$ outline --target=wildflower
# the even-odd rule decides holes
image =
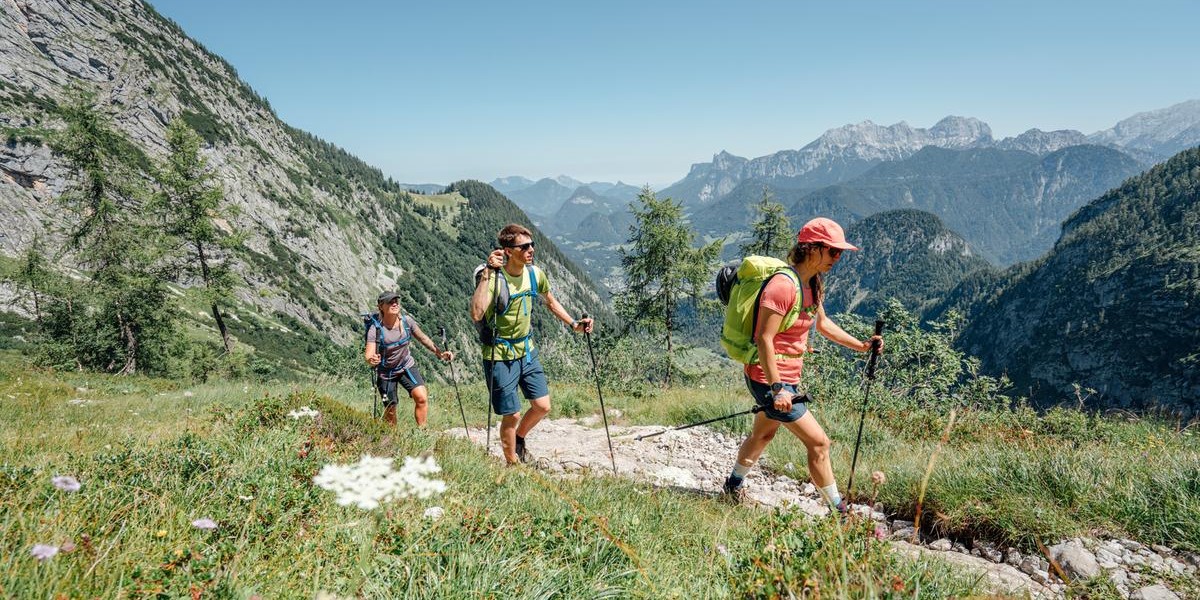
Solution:
[[[64,553],[69,553],[73,552],[77,548],[75,543],[70,540],[66,540],[59,549]]]
[[[81,485],[79,481],[72,476],[60,475],[52,478],[52,484],[59,490],[67,492],[76,492],[81,489]]]
[[[443,508],[437,506],[433,506],[426,509],[423,514],[424,518],[435,521],[439,520],[444,517],[445,512]]]
[[[882,485],[886,483],[886,478],[885,474],[881,471],[874,471],[871,475],[871,480],[873,484],[877,486]]]
[[[315,418],[320,415],[320,412],[307,406],[302,406],[300,409],[289,412],[288,415],[290,418],[298,420],[302,418]]]
[[[425,499],[444,492],[447,486],[444,481],[431,479],[426,476],[442,471],[432,457],[420,458],[406,457],[403,465],[398,471],[392,469],[392,459],[363,455],[358,463],[349,465],[328,464],[312,479],[318,487],[334,492],[337,496],[337,503],[344,506],[354,505],[365,510],[371,510],[388,501],[414,497]]]
[[[207,531],[211,531],[219,528],[216,522],[209,518],[200,518],[192,521],[192,524],[195,528]]]
[[[237,499],[248,502],[254,499],[254,496],[248,495],[239,495]]]
[[[888,534],[887,528],[882,525],[877,524],[874,528],[873,534],[876,539],[882,540],[886,538]]]
[[[31,550],[31,555],[40,561],[46,561],[53,557],[59,552],[59,548],[55,546],[44,544],[35,544]]]
[[[159,538],[163,538],[167,535],[167,531],[164,529],[160,529],[155,533],[155,537]]]
[[[718,543],[715,548],[718,553],[722,556],[726,558],[730,558],[731,554],[728,549],[724,544]]]
[[[784,465],[784,470],[789,471],[794,471],[795,467],[794,463],[790,462],[789,462]]]
[[[194,396],[194,393],[191,391],[184,391],[182,395],[189,398]]]

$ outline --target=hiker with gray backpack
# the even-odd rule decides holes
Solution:
[[[398,386],[403,386],[414,402],[414,417],[418,427],[423,427],[427,421],[428,401],[427,389],[411,350],[411,341],[413,337],[442,361],[452,361],[454,356],[452,352],[438,349],[434,342],[425,334],[412,316],[402,312],[398,294],[391,291],[380,293],[377,300],[378,313],[364,315],[365,337],[364,358],[369,365],[375,368],[375,386],[384,403],[384,421],[395,427],[397,423]]]
[[[847,508],[839,493],[830,460],[831,441],[807,407],[808,397],[801,385],[801,374],[811,328],[835,343],[859,352],[882,350],[882,338],[877,335],[867,340],[859,340],[839,327],[824,313],[822,276],[834,266],[844,251],[859,249],[846,241],[842,228],[829,218],[816,218],[802,226],[786,263],[778,259],[759,256],[746,257],[735,271],[728,267],[717,275],[718,294],[727,305],[721,343],[730,357],[744,364],[744,378],[754,400],[761,409],[756,413],[750,434],[740,447],[735,464],[723,487],[724,494],[737,500],[744,496],[743,481],[781,425],[799,438],[806,448],[810,476],[833,510],[844,513]]]
[[[528,460],[525,438],[536,424],[550,412],[549,386],[533,338],[531,313],[536,300],[541,299],[551,313],[575,332],[592,332],[593,319],[572,317],[553,296],[545,272],[533,264],[535,250],[531,232],[519,224],[508,224],[496,236],[500,247],[489,254],[485,264],[476,269],[476,283],[470,305],[470,314],[477,327],[481,344],[484,370],[490,397],[490,409],[501,416],[500,439],[505,461],[511,465]],[[529,409],[522,417],[518,389],[530,403]]]

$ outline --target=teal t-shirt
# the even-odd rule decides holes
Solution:
[[[503,268],[504,282],[508,287],[510,302],[507,311],[500,316],[497,325],[497,336],[501,338],[518,339],[527,336],[531,329],[531,314],[534,308],[533,298],[528,295],[516,298],[517,295],[530,289],[529,269],[536,269],[537,291],[540,299],[549,291],[550,286],[544,271],[534,265],[527,265],[526,269],[518,276],[511,276]],[[523,341],[510,344],[500,343],[495,345],[495,360],[512,360],[525,357],[527,347],[530,352],[534,349],[534,340],[528,339],[528,345]],[[489,270],[487,289],[488,297],[488,308],[484,316],[485,323],[491,325],[494,309],[494,284],[491,278],[495,276],[495,270]],[[483,358],[490,361],[493,357],[491,345],[483,345],[482,350]]]

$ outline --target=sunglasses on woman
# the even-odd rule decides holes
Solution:
[[[831,258],[836,259],[840,258],[843,252],[843,249],[829,247],[825,247]]]

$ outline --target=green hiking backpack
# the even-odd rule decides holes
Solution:
[[[804,305],[802,287],[797,274],[787,263],[776,258],[752,255],[744,258],[738,267],[726,266],[719,271],[716,278],[717,295],[726,306],[720,343],[730,358],[743,364],[754,364],[759,362],[755,331],[759,310],[759,304],[763,290],[770,279],[779,274],[784,274],[795,284],[799,298],[783,319],[779,331],[784,332],[795,323]]]

